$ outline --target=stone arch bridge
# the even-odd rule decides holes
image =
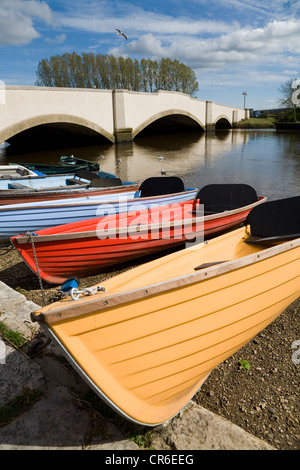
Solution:
[[[13,145],[19,143],[19,146],[34,140],[40,140],[47,148],[47,143],[54,143],[64,139],[67,134],[71,137],[69,142],[76,143],[85,137],[85,142],[94,143],[105,142],[109,143],[128,142],[151,127],[154,133],[162,129],[170,129],[175,126],[179,129],[190,130],[202,132],[212,130],[220,126],[231,127],[235,123],[248,117],[248,110],[235,108],[193,98],[186,94],[176,92],[160,91],[156,93],[146,93],[123,90],[109,90],[45,87],[5,86],[0,91],[0,143],[6,141]]]

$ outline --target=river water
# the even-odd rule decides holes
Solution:
[[[225,130],[202,134],[192,133],[139,137],[132,143],[127,144],[90,146],[75,148],[69,148],[18,155],[8,156],[5,150],[0,149],[0,164],[12,162],[58,163],[61,155],[73,155],[77,157],[99,162],[102,170],[115,174],[123,180],[141,182],[149,176],[161,176],[161,170],[165,171],[167,176],[176,175],[182,178],[186,186],[190,186],[200,188],[207,184],[216,183],[247,183],[255,188],[259,196],[267,196],[269,200],[300,195],[300,133],[284,132],[280,133],[275,130],[240,130]]]

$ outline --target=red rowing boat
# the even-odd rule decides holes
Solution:
[[[30,268],[44,280],[50,283],[60,284],[72,276],[83,277],[101,272],[104,268],[171,248],[189,241],[199,240],[218,234],[242,224],[253,207],[266,201],[266,197],[257,197],[256,191],[248,185],[207,185],[199,191],[197,199],[154,208],[150,210],[141,208],[137,211],[114,214],[50,228],[27,234],[11,237],[11,241]]]

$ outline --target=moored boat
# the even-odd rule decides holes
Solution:
[[[61,156],[60,158],[60,162],[62,166],[68,166],[66,167],[72,166],[70,167],[77,166],[84,166],[87,171],[100,171],[100,165],[99,163],[90,161],[83,159],[78,158],[73,155],[69,155],[71,156]]]
[[[136,211],[119,213],[50,228],[32,233],[12,237],[11,241],[29,267],[44,280],[50,283],[60,284],[72,276],[82,277],[98,273],[105,268],[181,245],[186,242],[215,235],[223,231],[228,230],[243,223],[251,209],[266,201],[266,197],[258,197],[256,192],[251,186],[243,184],[217,184],[206,186],[199,191],[195,200],[183,202]]]
[[[114,175],[106,172],[88,172],[83,169],[73,174],[65,175],[48,175],[41,176],[34,174],[30,177],[6,179],[3,183],[0,179],[0,205],[20,204],[54,200],[87,196],[95,196],[100,194],[104,191],[107,192],[116,192],[115,187],[118,192],[138,189],[138,184],[133,182],[122,181]]]
[[[132,211],[138,209],[142,204],[144,209],[162,205],[175,203],[194,199],[197,193],[196,188],[184,188],[184,184],[180,178],[172,177],[159,177],[157,178],[149,178],[140,185],[139,190],[133,190],[122,193],[101,193],[96,196],[85,196],[74,199],[70,198],[33,203],[6,205],[0,206],[0,241],[5,244],[12,236],[29,231],[35,231],[54,226],[97,217],[102,216],[109,213],[113,214]]]
[[[127,271],[88,289],[79,289],[77,301],[67,297],[32,313],[32,319],[44,326],[45,330],[59,345],[70,362],[99,396],[116,411],[133,422],[151,426],[155,426],[172,418],[188,403],[213,369],[233,354],[270,323],[300,295],[300,254],[299,221],[300,197],[281,201],[276,212],[276,201],[259,205],[250,212],[246,221],[247,227],[240,228],[193,247],[188,248]],[[263,221],[264,231],[256,230]],[[290,216],[295,220],[290,223]],[[72,287],[73,294],[77,287]]]
[[[100,165],[96,162],[92,162],[82,159],[78,159],[73,156],[62,156],[60,159],[60,164],[33,163],[22,163],[22,165],[33,172],[37,174],[50,175],[58,175],[72,173],[82,170],[93,172],[100,172]]]

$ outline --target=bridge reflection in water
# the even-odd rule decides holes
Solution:
[[[0,163],[4,164],[8,162],[39,162],[58,163],[61,155],[69,155],[74,154],[76,157],[99,162],[102,170],[117,174],[121,179],[126,180],[141,182],[150,176],[161,176],[161,169],[165,170],[167,176],[173,175],[182,177],[185,185],[199,187],[212,183],[247,183],[254,187],[260,195],[265,195],[270,199],[295,196],[300,194],[300,165],[298,156],[300,152],[300,133],[278,133],[274,130],[244,130],[234,129],[203,133],[182,133],[146,136],[138,136],[131,142],[114,145],[110,143],[95,146],[71,147],[8,155],[4,149],[0,150]]]

